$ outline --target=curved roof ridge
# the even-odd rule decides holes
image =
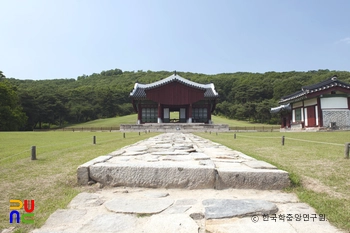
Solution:
[[[148,89],[155,87],[164,85],[172,81],[176,80],[182,83],[192,86],[200,88],[206,88],[208,87],[204,85],[206,84],[202,84],[191,81],[181,77],[182,76],[172,74],[172,75],[166,78],[149,84],[145,84],[145,88]]]
[[[285,103],[292,100],[298,99],[305,96],[310,93],[314,93],[319,91],[328,89],[337,86],[342,87],[348,89],[350,89],[350,84],[338,80],[336,76],[332,77],[318,83],[310,85],[304,86],[301,89],[301,90],[289,95],[285,96],[284,96],[280,99],[279,103]]]
[[[133,96],[139,87],[142,88],[144,88],[142,87],[146,84],[141,84],[136,82],[134,85],[134,87],[132,91],[131,91],[129,96]]]
[[[213,83],[206,84],[202,84],[188,80],[178,75],[172,74],[172,75],[168,77],[161,80],[159,80],[155,82],[147,84],[135,83],[134,88],[130,94],[130,96],[134,96],[136,94],[137,96],[140,95],[144,96],[145,94],[144,90],[148,90],[157,87],[162,86],[174,81],[177,81],[185,85],[199,89],[204,90],[206,90],[205,94],[206,93],[208,92],[208,96],[209,95],[219,96],[215,89],[215,87]],[[211,95],[210,93],[210,89],[212,93]],[[138,93],[138,92],[142,92],[143,93]]]
[[[314,89],[316,87],[325,85],[329,84],[333,82],[336,82],[336,80],[332,80],[332,78],[328,78],[328,79],[322,81],[318,83],[304,86],[302,86],[302,90],[307,90]]]

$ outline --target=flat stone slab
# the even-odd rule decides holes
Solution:
[[[294,227],[289,224],[285,222],[275,222],[267,224],[263,221],[260,215],[260,221],[253,223],[251,218],[241,218],[219,219],[211,219],[206,221],[206,228],[207,232],[231,233],[233,228],[235,233],[274,233],[278,232],[289,233],[305,233],[316,232],[314,231],[304,231],[299,227],[297,232]],[[321,232],[318,229],[317,232]],[[328,231],[333,233],[334,231]]]
[[[182,205],[186,206],[189,205],[193,205],[197,203],[197,200],[195,199],[180,199],[176,201],[175,205]]]
[[[244,162],[243,163],[243,164],[255,169],[276,169],[278,168],[266,162],[262,161],[246,161]]]
[[[114,156],[118,156],[124,153],[126,151],[124,149],[120,149],[115,151],[114,151],[108,154],[109,155]]]
[[[159,213],[167,208],[172,205],[174,201],[170,199],[148,198],[140,199],[120,198],[116,198],[111,200],[104,203],[104,206],[110,211],[117,212],[115,213],[137,214],[154,214]]]
[[[46,222],[46,225],[48,225],[52,227],[61,227],[63,223],[67,224],[76,222],[77,221],[85,216],[87,212],[87,210],[83,209],[58,209],[51,215],[50,216]]]
[[[288,187],[290,184],[288,173],[278,169],[274,166],[263,161],[259,161],[240,152],[191,134],[177,133],[166,133],[155,137],[144,140],[111,153],[119,156],[102,156],[78,167],[77,175],[79,184],[87,185],[91,180],[109,186],[121,186],[155,188],[176,188],[199,189],[211,188],[216,189],[236,188],[269,189],[282,189]]]
[[[125,150],[128,151],[132,151],[136,152],[143,151],[147,150],[149,148],[146,146],[133,146],[135,147],[131,147]]]
[[[198,153],[191,153],[190,156],[195,160],[209,160],[210,158],[209,156],[204,153],[200,153],[196,152]]]
[[[189,208],[190,210],[191,206],[172,206],[170,207],[161,213],[164,214],[180,214],[185,213]]]
[[[111,186],[119,186],[140,187],[155,188],[159,187],[168,188],[185,188],[194,189],[213,188],[215,183],[216,175],[215,170],[210,166],[202,166],[197,163],[178,162],[164,161],[169,163],[154,162],[150,163],[132,163],[126,164],[127,163],[116,164],[97,164],[90,167],[90,177],[94,180],[100,183]]]
[[[189,233],[194,233],[198,232],[199,227],[194,220],[187,215],[183,214],[173,214],[169,215],[153,215],[146,223],[143,227],[143,231],[141,232],[158,232]]]
[[[290,185],[289,174],[285,171],[274,169],[251,169],[239,168],[233,169],[227,167],[223,168],[217,168],[218,176],[216,183],[216,189],[236,188],[249,189],[271,190],[282,189]]]
[[[251,232],[255,233],[266,232],[308,233],[312,232],[333,233],[340,233],[344,232],[331,225],[328,220],[320,221],[319,216],[310,205],[300,202],[295,194],[287,193],[277,190],[231,189],[220,190],[210,189],[198,189],[194,190],[180,189],[157,189],[117,187],[113,188],[107,187],[92,193],[81,193],[72,200],[66,209],[59,209],[54,212],[40,229],[35,229],[31,233],[47,233],[52,232],[69,233],[73,232],[82,233],[92,233],[103,232],[112,233],[141,232],[145,233],[162,232],[184,232],[195,233],[214,232],[227,233],[238,232],[242,233]],[[294,220],[290,221],[282,220],[277,217],[275,222],[272,218],[274,214],[287,216],[287,214],[316,216],[315,221],[298,221]],[[93,204],[97,200],[104,200],[111,205],[112,209],[123,209],[126,213],[117,213],[106,208],[106,204],[100,205]],[[268,214],[268,221],[262,219],[264,213]],[[159,197],[157,198],[149,198],[150,193]],[[207,217],[215,214],[216,219]],[[152,206],[157,205],[157,209]]]
[[[136,222],[137,224],[137,219],[135,216],[122,214],[102,214],[93,218],[81,227],[78,231],[79,232],[85,232],[94,233],[107,232],[105,233],[112,232],[132,232],[135,228]]]
[[[168,156],[161,156],[160,159],[164,161],[188,161],[192,160],[191,156],[187,155],[182,155],[170,156],[166,155]]]
[[[221,163],[240,163],[244,162],[244,160],[236,159],[220,159],[214,158],[210,160],[214,161],[212,162]]]
[[[164,143],[161,143],[151,146],[153,148],[163,148],[161,149],[166,148],[171,148],[172,146],[172,144],[168,143],[166,143],[162,144]]]
[[[215,170],[215,163],[211,160],[199,160],[198,163],[199,165],[213,167]]]
[[[98,195],[94,193],[89,193],[83,192],[79,194],[70,202],[71,203],[67,206],[70,208],[77,208],[82,205],[86,206],[87,207],[99,206],[103,204],[104,202],[104,200],[100,199],[99,195]]]
[[[153,155],[168,156],[185,155],[187,155],[190,153],[186,151],[161,151],[159,152],[152,152],[151,154]]]
[[[121,155],[126,156],[135,156],[142,155],[148,153],[145,151],[127,151]]]
[[[152,198],[161,198],[169,196],[169,193],[165,192],[149,192],[151,193],[147,193],[146,192],[145,197]]]
[[[273,214],[277,213],[278,211],[276,204],[268,201],[262,200],[244,199],[240,200],[224,199],[208,199],[203,201],[203,205],[205,206],[205,218],[208,219],[233,218],[231,217],[241,217],[254,215]]]
[[[87,185],[90,178],[89,175],[89,166],[93,165],[97,163],[102,163],[112,158],[112,156],[108,155],[104,156],[100,156],[85,163],[81,165],[77,168],[77,180],[78,184],[85,185]]]

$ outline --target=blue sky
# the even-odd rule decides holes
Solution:
[[[155,71],[163,70],[191,72],[209,74],[238,72],[301,71],[324,69],[350,71],[350,0],[235,0],[179,0],[175,1],[161,0],[43,0],[0,0],[0,69],[6,76],[21,79],[37,79],[75,78],[79,75],[97,73],[106,70],[118,68],[124,71],[150,70]]]

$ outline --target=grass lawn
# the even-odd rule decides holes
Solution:
[[[346,142],[350,142],[350,131],[346,132],[288,133],[271,132],[267,133],[236,133],[236,140],[233,133],[218,133],[220,135],[204,133],[195,133],[198,135],[222,144],[258,159],[263,160],[275,165],[279,168],[288,171],[295,185],[294,187],[288,190],[296,193],[301,201],[309,204],[316,209],[318,214],[326,214],[326,218],[333,224],[338,227],[350,231],[350,160],[344,159],[344,146]],[[281,146],[281,140],[283,134],[285,137],[285,145]]]
[[[98,132],[57,132],[4,132],[0,133],[0,223],[0,229],[16,226],[18,232],[26,232],[43,224],[51,213],[60,208],[65,208],[72,198],[80,192],[91,189],[91,186],[81,187],[76,184],[76,169],[79,165],[100,155],[104,155],[128,144],[156,135],[152,134],[125,133],[127,138],[123,138],[122,133]],[[238,139],[234,139],[234,133],[218,133],[220,134],[198,133],[196,134],[223,144],[233,149],[241,151],[248,155],[271,163],[289,172],[293,181],[297,185],[287,190],[297,194],[302,202],[306,202],[313,206],[319,214],[326,214],[327,219],[334,225],[343,229],[350,230],[350,181],[349,177],[350,165],[350,160],[344,159],[344,143],[350,141],[350,132],[298,133],[285,133],[270,132],[266,133],[236,133]],[[9,224],[9,199],[35,199],[35,225],[22,224],[14,225]],[[37,145],[37,161],[30,161],[30,149],[32,145]],[[281,135],[285,135],[285,146],[281,146]],[[92,145],[92,138],[95,134],[98,144]]]
[[[80,192],[91,187],[81,187],[77,185],[76,178],[76,170],[78,166],[98,156],[107,154],[124,146],[155,135],[155,133],[137,135],[139,133],[126,133],[125,140],[122,133],[92,132],[50,132],[0,132],[0,191],[0,233],[3,228],[8,228],[12,226],[16,226],[16,232],[27,232],[34,228],[40,227],[44,223],[51,213],[60,208],[65,208],[72,198]],[[30,200],[35,199],[35,224],[9,224],[9,199]],[[37,148],[37,161],[31,161],[31,148],[34,144]],[[93,136],[96,136],[97,145],[93,145],[92,140]]]
[[[85,127],[119,127],[121,123],[122,124],[136,124],[137,122],[137,114],[133,114],[131,115],[123,116],[110,118],[100,119],[95,120],[84,123],[68,126],[71,127],[80,127],[78,128]]]
[[[253,123],[246,121],[241,121],[232,119],[224,118],[226,117],[216,116],[212,115],[212,120],[214,124],[228,124],[230,128],[231,127],[236,127],[234,126],[241,127],[253,127],[255,126],[260,127],[264,127],[279,126],[277,125],[261,124],[257,123]]]
[[[133,114],[131,115],[111,118],[101,119],[96,120],[74,125],[68,126],[71,127],[75,127],[79,128],[84,127],[119,127],[120,124],[136,124],[137,122],[137,114]],[[262,127],[262,126],[267,127],[275,126],[277,125],[260,124],[256,123],[252,123],[245,121],[240,121],[212,115],[212,121],[216,124],[227,124],[231,127],[255,127],[253,126]],[[179,113],[177,112],[172,112],[171,111],[170,116],[171,119],[175,118],[179,118]]]

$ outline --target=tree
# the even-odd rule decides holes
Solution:
[[[19,94],[21,105],[27,117],[27,122],[25,128],[25,130],[33,130],[39,121],[40,117],[40,107],[38,103],[38,101],[33,94],[29,91],[24,91]]]
[[[4,79],[5,77],[5,76],[1,70],[0,72],[0,81]]]
[[[42,125],[46,127],[62,127],[67,124],[89,121],[94,119],[126,115],[134,112],[129,96],[136,82],[141,83],[151,83],[170,76],[173,72],[163,71],[123,71],[119,69],[111,69],[99,73],[85,74],[74,79],[36,80],[29,80],[7,79],[0,70],[0,79],[11,84],[11,88],[19,97],[19,101],[28,119],[24,129],[29,130]],[[265,123],[276,123],[280,118],[276,115],[270,115],[270,108],[278,106],[278,102],[282,96],[289,95],[296,91],[300,91],[302,86],[313,84],[326,79],[336,74],[341,81],[350,83],[350,72],[340,71],[318,70],[319,71],[299,72],[294,71],[282,72],[250,73],[246,72],[228,73],[209,75],[186,72],[180,72],[179,75],[189,80],[200,83],[214,83],[216,91],[220,94],[214,113],[230,118]]]
[[[13,89],[10,84],[5,81],[7,80],[4,80],[0,81],[0,130],[3,131],[18,130],[20,129],[26,124],[27,118],[25,114],[22,110],[21,106],[18,102],[18,97],[16,93]]]

